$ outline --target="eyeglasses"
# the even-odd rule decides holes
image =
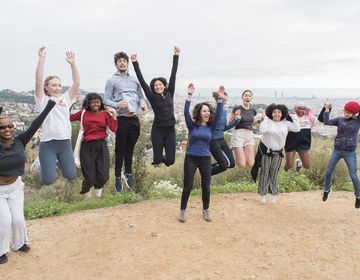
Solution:
[[[15,128],[14,127],[14,124],[10,124],[8,125],[0,125],[0,130],[5,130],[6,128],[11,129]]]

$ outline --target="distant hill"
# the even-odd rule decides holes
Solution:
[[[18,92],[8,89],[2,89],[4,90],[0,90],[0,104],[4,102],[17,102],[22,103],[35,104],[34,97],[34,90],[33,90],[26,92]],[[79,91],[80,96],[81,95],[85,95],[89,92],[87,92],[81,89]],[[63,92],[67,91],[69,88],[69,86],[64,86],[63,88]]]

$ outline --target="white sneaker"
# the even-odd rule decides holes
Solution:
[[[261,195],[259,198],[259,201],[262,203],[266,203],[266,196],[265,195]]]
[[[295,169],[298,173],[302,167],[302,163],[300,159],[296,159],[295,164]]]
[[[96,189],[96,192],[95,193],[97,197],[101,197],[103,192],[103,188],[99,188],[101,189]]]
[[[271,202],[274,203],[276,202],[277,196],[275,195],[271,195]]]
[[[86,193],[84,193],[84,196],[87,198],[91,198],[92,197],[92,193],[91,190]]]
[[[31,174],[35,174],[39,172],[40,164],[39,158],[38,156],[32,164],[31,163],[30,170]]]

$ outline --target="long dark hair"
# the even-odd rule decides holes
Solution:
[[[105,109],[105,106],[103,102],[102,98],[99,94],[95,93],[90,93],[88,94],[87,94],[83,102],[82,108],[86,110],[86,111],[90,111],[90,103],[91,101],[96,99],[100,101],[100,106],[99,110],[102,111],[106,110]]]
[[[211,123],[215,115],[215,111],[213,107],[210,103],[206,102],[204,102],[196,104],[193,110],[193,118],[196,126],[200,126],[201,124],[201,110],[203,106],[207,106],[208,107],[210,111],[210,115],[209,120],[207,124],[208,126],[212,124]]]
[[[269,105],[268,105],[266,109],[265,113],[268,118],[272,120],[273,119],[272,115],[273,111],[277,109],[281,111],[282,113],[281,120],[282,120],[288,117],[289,113],[289,111],[286,105],[282,104],[277,104],[273,103]]]
[[[157,80],[161,82],[164,86],[165,88],[165,92],[167,88],[167,82],[166,78],[162,77],[158,77],[153,79],[152,80],[150,83],[150,88],[154,94],[155,92],[156,94],[154,87],[154,85]]]

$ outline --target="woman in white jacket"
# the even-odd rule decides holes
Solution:
[[[262,160],[258,157],[261,166],[259,183],[258,187],[259,187],[260,200],[263,204],[267,201],[265,196],[268,189],[272,196],[271,200],[274,203],[278,194],[277,178],[283,155],[283,149],[285,145],[286,138],[289,131],[296,132],[300,131],[300,127],[299,122],[295,114],[290,117],[288,113],[288,108],[282,104],[271,104],[266,109],[265,113],[267,118],[260,125],[259,130],[262,136],[259,146],[259,152]]]

